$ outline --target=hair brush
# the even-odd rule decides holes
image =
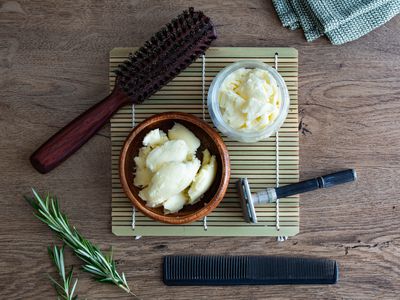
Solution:
[[[139,104],[156,92],[207,50],[212,41],[216,38],[216,32],[210,19],[201,12],[190,8],[173,20],[158,32],[148,41],[117,68],[116,73],[116,84],[110,95],[75,119],[54,135],[34,152],[30,159],[33,166],[41,173],[47,173],[56,167],[74,153],[98,131],[111,117],[119,108],[130,103]]]

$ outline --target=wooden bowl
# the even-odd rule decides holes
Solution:
[[[220,202],[224,196],[228,185],[230,174],[230,162],[227,149],[220,135],[205,122],[194,116],[186,113],[176,112],[168,112],[155,115],[145,120],[133,129],[127,138],[121,151],[119,172],[122,186],[125,193],[135,207],[148,217],[161,222],[172,224],[180,224],[189,223],[200,219],[209,214]],[[216,156],[217,164],[217,175],[210,189],[207,191],[199,202],[193,205],[185,205],[183,209],[176,213],[172,214],[164,215],[163,211],[163,207],[153,208],[147,207],[145,202],[138,195],[140,189],[133,185],[135,168],[134,157],[138,155],[139,149],[143,146],[142,142],[146,134],[152,130],[158,128],[166,132],[173,126],[175,122],[183,125],[195,134],[200,139],[201,143],[196,155],[201,161],[202,157],[202,151],[207,148],[211,154]]]

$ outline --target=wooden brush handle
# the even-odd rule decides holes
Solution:
[[[116,88],[112,93],[99,103],[89,109],[71,122],[54,135],[31,155],[30,160],[35,169],[42,173],[46,173],[55,168],[75,152],[93,136],[111,117],[121,106],[129,103],[129,100],[125,93]]]

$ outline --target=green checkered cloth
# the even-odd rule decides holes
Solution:
[[[272,0],[283,26],[293,30],[302,28],[307,41],[312,41],[325,34],[333,44],[342,44],[356,39],[366,34],[385,23],[400,12],[400,0]]]

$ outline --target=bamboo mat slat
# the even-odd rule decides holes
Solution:
[[[202,59],[198,59],[171,82],[142,104],[134,107],[129,105],[120,109],[111,120],[112,168],[112,232],[119,236],[293,236],[299,232],[299,196],[280,199],[279,210],[279,221],[277,217],[277,206],[273,203],[256,208],[258,219],[258,224],[248,224],[244,222],[238,197],[236,193],[235,182],[242,177],[248,177],[253,192],[276,184],[276,141],[275,136],[254,144],[239,143],[223,136],[229,152],[231,161],[231,177],[227,192],[222,202],[207,218],[207,229],[202,220],[186,225],[170,225],[153,221],[136,210],[133,227],[133,207],[121,188],[118,172],[118,161],[121,148],[126,137],[132,129],[133,124],[137,124],[153,114],[172,110],[190,113],[202,118]],[[211,48],[206,52],[205,65],[205,85],[206,92],[215,75],[225,66],[242,59],[255,59],[274,66],[276,53],[278,53],[278,69],[288,86],[291,102],[288,117],[279,132],[279,184],[287,184],[299,181],[299,151],[297,91],[298,87],[298,57],[297,50],[292,48],[218,48]],[[113,87],[115,78],[112,71],[136,48],[115,48],[110,53],[110,64],[109,85]],[[206,121],[213,127],[206,108]],[[277,220],[279,223],[279,230],[277,230]]]

